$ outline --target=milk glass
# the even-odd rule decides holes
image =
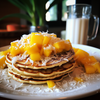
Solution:
[[[68,39],[72,42],[70,43],[77,44],[82,44],[86,45],[87,44],[87,40],[93,40],[97,35],[98,28],[99,24],[99,18],[96,16],[91,14],[92,6],[87,4],[75,4],[77,5],[72,5],[67,7],[68,12],[67,10],[68,17],[66,21],[66,39]],[[93,17],[94,20],[92,32],[90,36],[88,34],[90,26],[89,27],[89,22],[91,17]]]

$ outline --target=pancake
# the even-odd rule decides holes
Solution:
[[[43,84],[47,82],[48,80],[59,81],[61,80],[69,74],[67,73],[69,73],[73,72],[75,64],[74,58],[73,60],[75,54],[73,50],[72,49],[69,51],[65,52],[54,55],[51,55],[51,56],[44,59],[41,59],[41,61],[31,62],[31,61],[28,55],[24,55],[23,59],[22,58],[23,55],[19,55],[14,58],[12,56],[8,53],[6,57],[6,61],[5,61],[8,67],[8,74],[15,80],[23,83],[38,84]],[[13,58],[14,59],[16,60],[14,62]],[[46,62],[44,65],[43,62]],[[20,58],[22,59],[19,59]]]
[[[37,84],[42,84],[47,83],[48,80],[51,80],[55,82],[57,81],[61,81],[63,78],[68,76],[68,73],[66,73],[62,75],[56,77],[52,79],[48,79],[44,80],[46,79],[42,80],[42,78],[40,79],[35,79],[31,77],[29,77],[23,76],[25,77],[18,75],[20,74],[16,74],[12,72],[8,71],[8,74],[15,80],[19,82],[24,83]],[[71,70],[71,72],[72,72],[72,71]]]
[[[68,71],[74,68],[75,62],[73,58],[72,60],[67,63],[64,64],[60,66],[56,66],[52,68],[42,69],[35,69],[25,68],[14,65],[13,66],[12,68],[12,64],[6,61],[7,64],[10,69],[13,69],[17,72],[22,75],[36,76],[43,77],[48,77],[56,74],[60,74]]]
[[[13,69],[8,68],[8,72],[10,72],[17,75],[22,77],[25,78],[31,78],[37,80],[51,80],[57,77],[59,77],[65,74],[69,73],[73,71],[73,69],[71,69],[68,71],[63,73],[57,74],[51,75],[53,76],[43,77],[31,76],[23,75],[19,73]]]
[[[31,69],[47,69],[47,68],[51,68],[56,66],[61,66],[62,64],[66,63],[69,61],[74,57],[75,54],[72,48],[70,51],[64,52],[63,53],[59,53],[60,54],[52,55],[50,57],[45,57],[39,61],[33,62],[30,60],[29,56],[25,55],[25,58],[21,58],[23,56],[19,55],[19,56],[16,56],[16,59],[17,59],[17,57],[19,58],[20,57],[21,59],[20,60],[16,60],[16,63],[14,65],[19,66],[19,67],[23,67],[23,68],[31,68]],[[9,62],[9,63],[13,63],[13,56],[9,54],[7,54],[6,59],[7,62]]]
[[[51,80],[55,82],[58,81],[62,80],[64,77],[68,76],[69,73],[73,72],[75,64],[75,62],[74,58],[75,54],[73,49],[69,40],[62,40],[54,35],[45,33],[33,33],[29,35],[27,35],[21,38],[21,40],[18,40],[11,43],[10,52],[8,52],[6,56],[6,60],[5,63],[7,64],[8,70],[8,74],[15,80],[23,83],[38,84],[42,84],[47,83],[48,80]]]

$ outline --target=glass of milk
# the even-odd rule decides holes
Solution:
[[[92,6],[87,4],[75,4],[77,5],[72,5],[67,7],[67,12],[68,16],[66,22],[66,39],[68,39],[72,42],[70,43],[77,44],[82,44],[86,45],[87,44],[87,40],[92,40],[96,37],[98,29],[99,23],[99,18],[96,16],[91,14]],[[93,17],[94,20],[93,27],[92,31],[91,36],[88,36],[89,26],[89,22],[91,17]]]

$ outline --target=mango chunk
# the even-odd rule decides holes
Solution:
[[[72,46],[69,40],[65,40],[67,41],[63,44],[65,44],[64,48],[67,52],[68,51],[73,48],[72,47]]]
[[[31,36],[30,43],[32,45],[35,43],[39,45],[42,45],[43,41],[43,37],[44,38],[42,34],[37,34],[33,33]]]
[[[55,48],[57,53],[59,53],[63,51],[65,47],[64,41],[60,41],[53,44],[53,45]]]
[[[18,42],[17,41],[15,42],[11,42],[11,46],[17,46]]]
[[[73,47],[74,52],[76,53],[78,50],[78,48]]]
[[[83,59],[81,61],[82,64],[87,64],[97,62],[97,61],[94,56],[89,56],[87,57],[86,57]]]
[[[49,88],[53,88],[55,85],[55,84],[52,80],[48,80],[47,83],[47,84]]]
[[[10,52],[10,49],[6,49],[8,50],[2,51],[0,53],[1,57],[3,55],[7,55],[8,52]]]
[[[35,42],[34,44],[27,47],[25,49],[28,53],[29,54],[35,53],[40,51],[37,44]]]
[[[91,64],[95,69],[96,67],[96,72],[99,73],[100,73],[100,63],[99,62],[96,62]]]
[[[20,54],[20,49],[18,47],[12,46],[10,50],[11,54],[11,55],[15,56],[19,54]]]
[[[69,51],[71,48],[72,50],[72,48],[71,44],[69,40],[63,41],[64,40],[57,42],[52,45],[55,47],[57,53],[59,53],[63,51]]]
[[[41,60],[41,56],[40,53],[32,53],[34,54],[30,54],[30,56],[31,60],[36,61],[37,61]]]
[[[0,68],[3,69],[6,67],[6,62],[5,64],[6,56],[4,55],[2,56],[0,56]]]
[[[79,77],[75,77],[74,80],[78,82],[83,82],[83,79]]]
[[[44,36],[43,43],[44,46],[47,46],[51,38],[52,37]]]
[[[40,55],[43,55],[44,54],[44,50],[45,49],[41,48],[40,53]]]
[[[97,69],[95,68],[97,67],[94,67],[90,64],[86,64],[84,65],[85,69],[85,70],[87,74],[91,74],[95,73]]]
[[[26,51],[25,50],[24,46],[23,46],[19,48],[20,50],[21,55],[22,54]]]
[[[86,73],[88,74],[99,73],[100,73],[100,63],[96,60],[94,56],[90,56],[88,53],[83,50],[75,48],[72,49],[74,49],[76,61],[80,62],[84,65]]]
[[[75,53],[75,58],[78,59],[76,60],[80,62],[80,61],[84,59],[82,58],[85,58],[89,56],[89,55],[90,54],[85,51],[81,49],[77,49],[79,50]]]
[[[48,49],[44,49],[44,54],[47,58],[48,57],[51,55],[52,51],[53,50]]]

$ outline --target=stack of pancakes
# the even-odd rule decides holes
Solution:
[[[72,48],[71,50],[57,54],[55,55],[56,54],[49,56],[51,57],[45,57],[39,61],[33,62],[31,61],[29,56],[24,57],[24,59],[18,59],[16,58],[20,58],[25,55],[19,55],[15,57],[14,57],[9,53],[7,54],[6,59],[6,63],[8,67],[8,74],[15,80],[23,83],[40,84],[46,83],[48,80],[59,81],[63,79],[65,77],[70,73],[73,72],[74,66],[75,66],[75,62],[73,58],[75,54]]]

